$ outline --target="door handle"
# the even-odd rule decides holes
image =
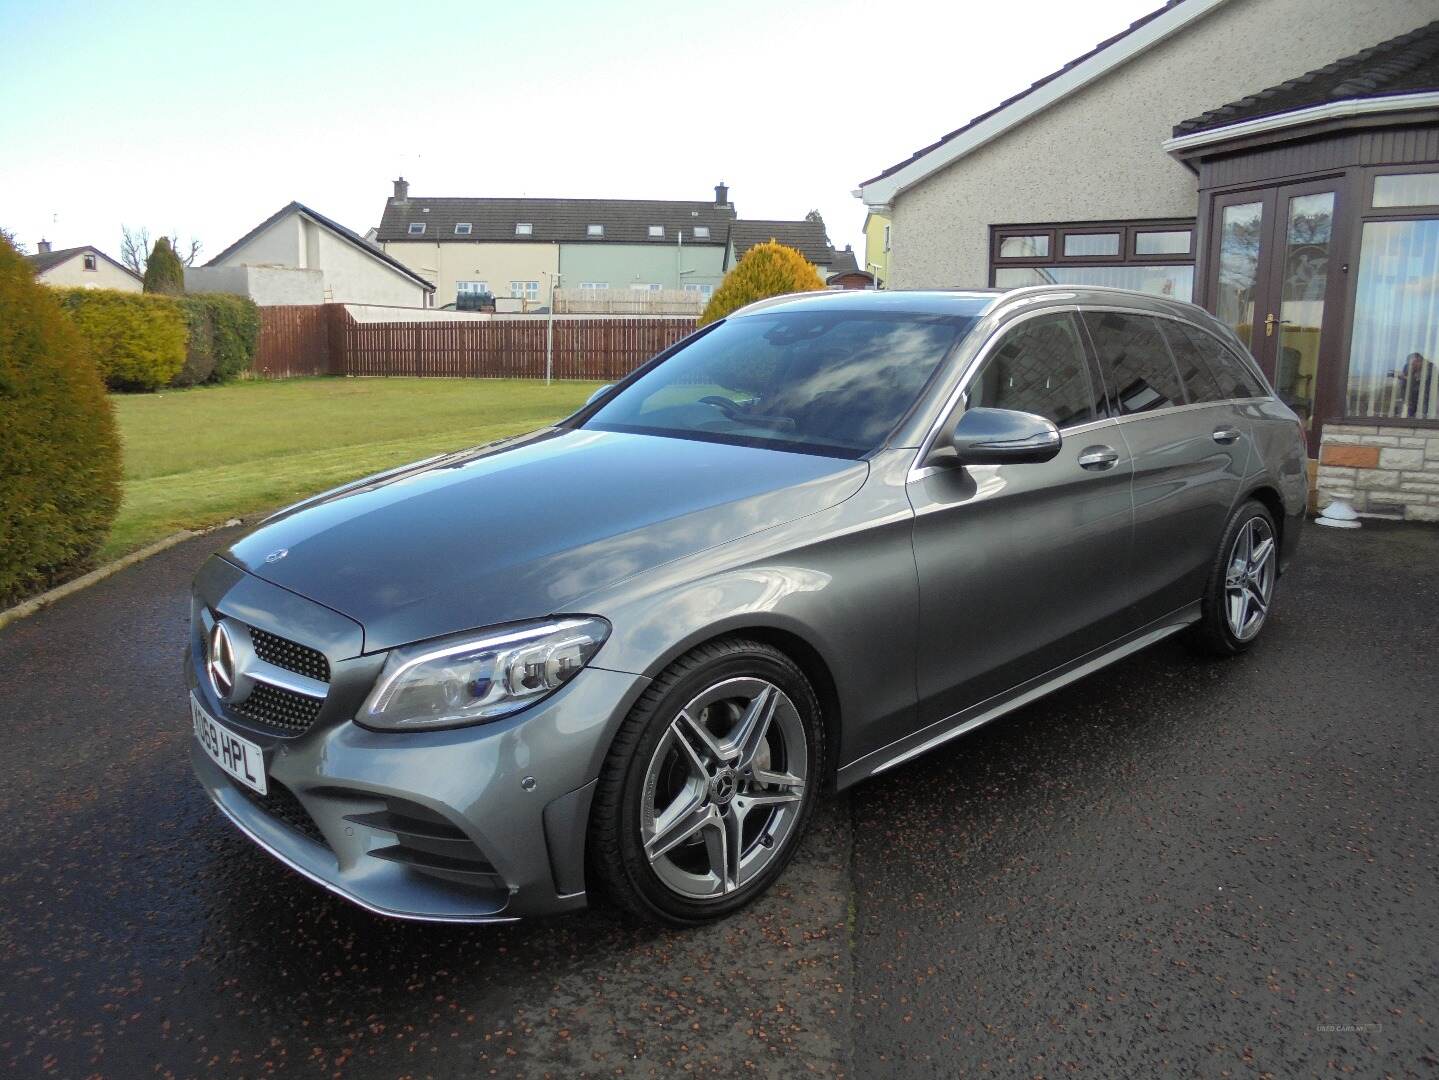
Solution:
[[[1078,455],[1077,461],[1081,468],[1093,471],[1102,471],[1110,469],[1117,463],[1119,456],[1118,452],[1109,446],[1100,445],[1088,447]]]
[[[1215,442],[1221,444],[1231,444],[1237,441],[1241,437],[1242,433],[1239,429],[1230,427],[1220,427],[1213,430],[1212,437]]]

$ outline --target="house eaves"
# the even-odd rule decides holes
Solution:
[[[874,211],[887,213],[895,198],[903,191],[947,167],[1171,37],[1224,4],[1229,0],[1176,0],[1132,24],[1130,28],[1035,84],[1020,94],[876,176],[861,183],[853,193]]]

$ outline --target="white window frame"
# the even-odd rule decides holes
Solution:
[[[539,282],[535,280],[511,280],[510,285],[510,298],[515,298],[534,301],[539,300]]]
[[[641,291],[646,292],[661,291],[663,287],[661,283],[632,283],[629,288],[633,291]]]
[[[711,296],[713,292],[713,285],[706,283],[686,283],[684,286],[684,291],[693,293],[697,293],[707,298]]]
[[[460,222],[455,224],[454,231],[455,235],[462,235],[467,236],[472,234],[473,226],[472,222]]]
[[[587,225],[587,237],[592,238],[603,238],[605,234],[605,229],[604,224],[592,223]]]
[[[582,282],[579,287],[581,291],[588,292],[607,291],[610,287],[608,282]]]
[[[407,226],[407,235],[412,236],[417,236],[424,235],[426,231],[427,223],[423,222],[410,222]]]
[[[710,230],[708,226],[694,226],[692,230],[694,239],[710,239]]]
[[[534,227],[533,223],[525,222],[517,222],[515,225],[515,236],[532,236]]]
[[[91,253],[87,253],[83,255],[82,267],[85,272],[98,272],[98,257]]]
[[[477,295],[490,293],[489,282],[482,280],[460,280],[456,282],[456,288],[457,294],[472,294]]]
[[[651,238],[658,238],[663,239],[665,234],[664,225],[648,225],[648,236]]]

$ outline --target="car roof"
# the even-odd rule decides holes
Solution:
[[[737,310],[729,318],[743,317],[762,312],[816,310],[894,311],[931,315],[984,315],[1013,304],[1027,306],[1046,302],[1098,307],[1122,307],[1175,316],[1208,324],[1213,318],[1196,305],[1136,291],[1102,286],[1083,286],[1046,284],[1009,289],[989,288],[931,290],[830,290],[822,292],[798,293],[764,299]]]

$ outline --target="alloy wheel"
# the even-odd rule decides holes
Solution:
[[[696,695],[671,721],[652,753],[642,788],[641,835],[645,856],[658,878],[672,891],[689,899],[713,899],[732,894],[763,871],[781,853],[799,818],[807,787],[808,749],[804,725],[790,697],[775,684],[756,677],[724,679]]]
[[[1225,580],[1226,614],[1229,630],[1239,642],[1249,641],[1257,635],[1267,616],[1275,580],[1275,545],[1273,529],[1262,517],[1254,517],[1244,524],[1235,538],[1227,563]]]

